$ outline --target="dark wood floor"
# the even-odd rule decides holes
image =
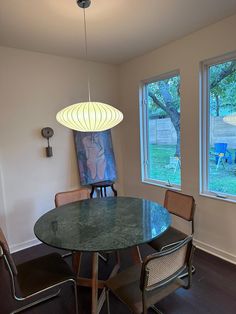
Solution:
[[[193,287],[189,290],[181,289],[160,302],[157,307],[165,313],[174,314],[194,314],[205,313],[220,314],[224,313],[231,314],[236,314],[236,266],[219,259],[200,250],[196,250],[194,261],[197,270],[193,278]],[[29,314],[59,314],[74,313],[74,300],[71,287],[64,287],[60,296],[24,312]],[[0,259],[0,314],[8,314],[11,310],[16,309],[19,305],[11,297],[10,287],[7,273],[2,259]],[[40,245],[14,254],[15,263],[21,263],[29,259],[44,255],[54,250],[44,245]],[[90,312],[90,290],[87,288],[79,288],[79,312],[85,314]],[[119,302],[116,298],[111,295],[111,313],[116,314],[126,314],[130,313],[126,306]],[[107,264],[100,260],[100,277],[105,279],[114,261],[112,256]],[[128,250],[121,252],[122,268],[131,265],[131,258]],[[82,269],[83,273],[88,275],[90,271],[90,258],[89,254],[85,254],[82,265]],[[147,245],[143,245],[141,251],[143,256],[148,254],[152,251]],[[105,305],[100,314],[106,314],[106,306]],[[69,264],[71,258],[67,258]]]

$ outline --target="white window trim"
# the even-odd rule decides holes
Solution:
[[[147,97],[146,92],[146,85],[153,82],[167,79],[179,75],[180,77],[180,70],[175,70],[170,72],[156,76],[150,79],[144,80],[141,82],[139,98],[140,110],[139,109],[140,115],[140,136],[141,158],[141,177],[142,183],[144,183],[175,190],[181,191],[181,181],[179,185],[168,182],[157,180],[155,180],[148,178],[148,162],[149,158],[148,153],[148,139],[147,116],[148,114],[146,101]],[[181,180],[182,178],[182,167],[181,170]]]
[[[208,171],[209,149],[209,122],[210,118],[209,111],[209,104],[208,97],[209,93],[208,86],[208,68],[212,65],[218,64],[236,59],[236,52],[209,59],[201,62],[200,72],[200,90],[199,88],[200,96],[200,114],[199,125],[200,135],[199,137],[200,141],[199,145],[200,157],[200,171],[199,175],[200,179],[200,195],[224,201],[231,202],[236,202],[236,195],[221,193],[208,190]]]

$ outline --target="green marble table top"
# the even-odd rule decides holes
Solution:
[[[55,247],[73,251],[108,251],[121,249],[145,243],[159,236],[168,228],[171,223],[171,217],[167,210],[159,204],[148,200],[130,197],[109,197],[101,198],[89,199],[64,205],[48,212],[38,219],[34,227],[34,231],[37,238],[48,245]]]

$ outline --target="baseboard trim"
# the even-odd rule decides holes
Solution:
[[[17,252],[28,248],[32,247],[41,243],[38,239],[33,239],[17,244],[10,245],[10,249],[11,253]]]
[[[194,239],[193,241],[197,248],[198,248],[208,253],[218,257],[224,260],[236,265],[236,256],[223,250],[217,248],[201,241]]]
[[[217,248],[201,241],[194,239],[193,241],[195,246],[200,249],[208,253],[218,257],[231,263],[236,265],[236,256],[223,250]],[[22,250],[32,247],[41,243],[38,239],[31,239],[33,240],[26,241],[22,243],[18,244],[15,244],[10,246],[10,251],[13,253]]]

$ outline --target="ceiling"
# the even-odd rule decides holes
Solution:
[[[91,7],[86,9],[88,36],[88,59],[96,61],[118,64],[157,48],[231,15],[236,14],[236,0],[91,0]],[[84,58],[83,10],[78,7],[75,0],[0,0],[0,45],[63,56]]]

